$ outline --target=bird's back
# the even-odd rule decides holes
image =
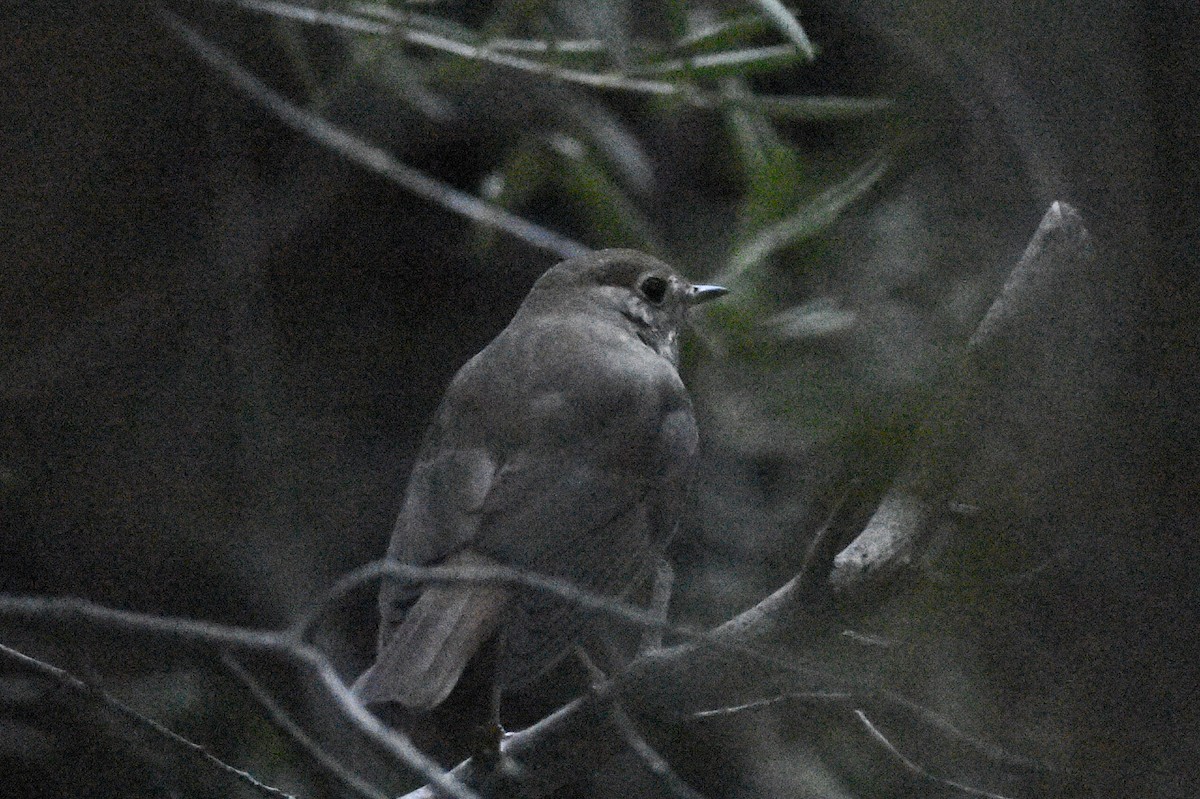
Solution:
[[[658,260],[633,251],[611,250],[559,264],[540,278],[508,327],[458,372],[446,393],[415,462],[388,557],[410,565],[499,564],[554,578],[566,589],[614,597],[624,596],[671,538],[691,483],[697,432],[690,401],[677,372],[677,335],[688,305],[718,295],[716,288],[690,285]],[[415,708],[429,707],[443,700],[482,641],[498,632],[501,643],[498,677],[502,685],[519,684],[539,675],[565,654],[599,618],[571,598],[519,585],[461,583],[429,587],[386,582],[381,591],[379,656],[355,687],[366,701],[397,701]]]
[[[542,319],[519,318],[459,372],[446,396],[415,469],[395,535],[392,555],[407,563],[438,563],[466,547],[498,563],[552,577],[587,592],[616,597],[624,595],[671,536],[690,481],[696,434],[690,402],[673,366],[624,331],[604,328],[591,334],[585,321],[562,313]],[[519,590],[509,608],[501,674],[506,684],[521,683],[536,676],[558,660],[592,617],[572,603],[543,592]],[[380,599],[396,615],[395,596]]]

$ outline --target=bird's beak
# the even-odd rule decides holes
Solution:
[[[716,299],[729,293],[728,289],[724,287],[716,285],[692,285],[688,291],[687,298],[688,305],[697,305],[711,300]]]

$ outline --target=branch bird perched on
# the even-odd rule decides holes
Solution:
[[[457,373],[444,396],[417,459],[388,552],[388,558],[412,565],[504,565],[543,574],[601,595],[620,598],[644,575],[673,535],[692,478],[697,431],[690,399],[678,373],[678,336],[690,307],[727,293],[723,287],[691,284],[663,263],[635,250],[598,251],[554,266],[538,280],[506,329]],[[496,690],[529,682],[558,662],[595,623],[594,617],[566,599],[512,584],[457,582],[412,585],[385,578],[379,597],[380,623],[376,661],[356,682],[353,690],[366,703],[394,702],[417,712],[435,707],[449,695],[470,659],[489,641],[496,641]]]

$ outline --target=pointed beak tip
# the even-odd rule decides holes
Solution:
[[[691,289],[689,300],[691,305],[695,305],[719,298],[729,293],[729,289],[722,286],[714,285],[693,285]]]

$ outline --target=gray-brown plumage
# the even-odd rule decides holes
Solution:
[[[627,592],[672,536],[691,480],[697,433],[690,399],[678,375],[678,336],[689,306],[725,293],[724,288],[692,285],[658,260],[632,250],[604,250],[557,264],[539,279],[507,328],[459,371],[448,388],[414,466],[387,557],[404,563],[426,565],[502,564],[553,576],[600,594],[619,597]],[[528,682],[559,661],[593,622],[586,612],[546,593],[504,584],[457,583],[412,586],[386,580],[380,594],[381,620],[376,661],[355,683],[356,694],[368,703],[396,702],[415,711],[431,708],[447,698],[472,656],[494,635],[503,632],[496,674],[501,687]]]

